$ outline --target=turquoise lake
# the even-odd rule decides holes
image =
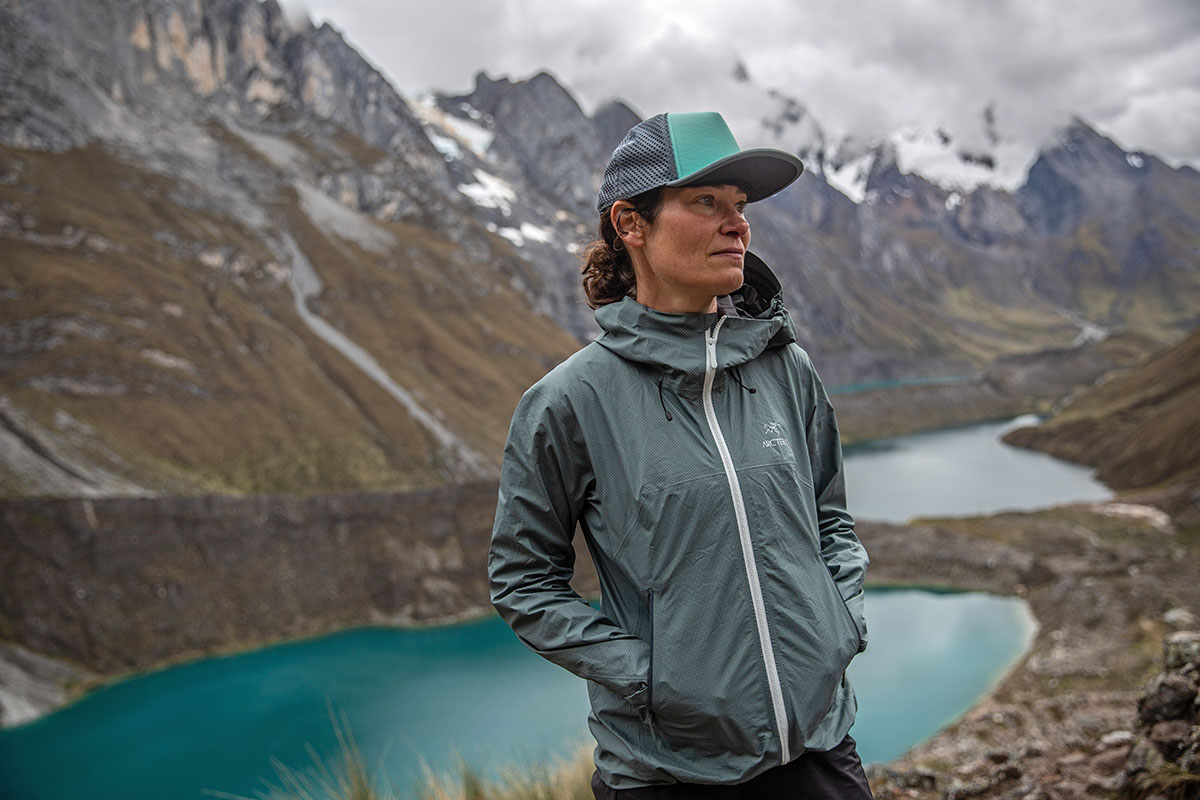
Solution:
[[[369,766],[383,770],[400,789],[413,784],[423,761],[436,770],[451,769],[456,749],[471,763],[498,766],[565,755],[586,743],[586,691],[583,682],[526,651],[497,617],[428,630],[360,629],[187,664],[112,684],[37,722],[0,732],[0,798],[27,800],[191,800],[219,793],[253,796],[275,781],[273,760],[300,770],[312,763],[308,748],[325,758],[338,749],[329,713],[345,714]],[[1024,604],[1016,599],[969,593],[945,594],[907,590],[870,590],[866,599],[871,645],[849,668],[861,705],[853,732],[865,761],[889,761],[968,709],[1026,649],[1035,626]],[[1013,423],[994,423],[893,439],[847,449],[847,483],[851,510],[862,519],[902,520],[918,514],[965,514],[1111,496],[1085,469],[1003,445],[997,437]]]
[[[871,441],[844,448],[848,507],[857,519],[902,522],[918,516],[958,516],[1040,508],[1069,502],[1106,500],[1112,497],[1111,490],[1095,478],[1093,469],[1065,462],[1039,452],[1010,446],[1002,442],[1000,437],[1013,428],[1037,423],[1035,416],[932,431],[900,437]]]
[[[0,732],[0,797],[29,800],[187,800],[211,797],[205,790],[252,796],[274,777],[272,758],[297,769],[311,764],[306,744],[324,756],[337,752],[329,709],[345,714],[369,765],[382,765],[398,787],[413,785],[422,758],[435,769],[451,769],[455,748],[471,763],[499,765],[566,755],[586,741],[587,698],[583,682],[525,650],[498,617],[427,630],[360,629],[237,655],[204,660],[120,682],[90,694],[77,703],[30,725]],[[866,599],[872,643],[850,668],[861,710],[853,732],[865,761],[889,761],[969,708],[1025,649],[1035,625],[1020,600],[977,594],[940,594],[908,590],[870,590]]]

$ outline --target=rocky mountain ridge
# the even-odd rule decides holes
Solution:
[[[481,77],[464,97],[403,98],[332,26],[289,22],[273,0],[148,0],[136,3],[11,0],[0,6],[0,237],[4,283],[0,329],[2,487],[5,495],[185,492],[331,491],[429,486],[494,475],[510,412],[522,390],[596,331],[579,291],[575,258],[595,227],[591,195],[608,152],[637,116],[618,102],[586,115],[567,89],[545,72],[523,81]],[[1161,344],[1198,323],[1200,280],[1194,255],[1200,235],[1200,174],[1120,149],[1079,122],[1034,164],[1020,190],[947,191],[876,152],[860,204],[836,189],[819,157],[794,188],[751,209],[755,248],[779,273],[803,342],[829,385],[892,378],[981,374],[997,358],[1068,348],[1123,328]]]

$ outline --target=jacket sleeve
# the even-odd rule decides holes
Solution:
[[[864,610],[864,580],[869,561],[867,552],[855,533],[853,518],[847,509],[842,453],[836,418],[827,394],[806,353],[803,357],[807,367],[805,394],[812,404],[808,411],[806,438],[814,482],[820,543],[822,558],[859,629],[861,653],[867,646],[867,629]]]
[[[583,440],[564,403],[539,382],[525,394],[514,413],[504,453],[498,501],[488,562],[491,599],[498,612],[527,647],[578,676],[600,684],[639,707],[644,705],[649,669],[648,643],[624,631],[579,596],[570,586],[574,564],[573,534],[593,477]]]

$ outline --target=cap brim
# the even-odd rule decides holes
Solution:
[[[735,153],[666,185],[676,187],[699,185],[738,185],[746,191],[748,203],[764,199],[780,191],[796,180],[803,173],[803,163],[798,157],[786,151],[774,148],[756,148]]]

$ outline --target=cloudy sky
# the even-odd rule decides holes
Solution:
[[[1078,115],[1126,148],[1148,150],[1176,165],[1184,161],[1200,168],[1200,0],[867,0],[745,0],[662,0],[624,5],[594,0],[440,0],[422,3],[391,0],[281,0],[286,10],[334,25],[408,97],[431,88],[452,93],[468,91],[477,70],[521,80],[545,68],[559,78],[589,112],[612,97],[625,100],[643,116],[663,111],[714,109],[727,114],[736,135],[751,127],[751,105],[740,102],[730,74],[740,61],[756,85],[778,88],[804,103],[829,132],[877,136],[909,123],[940,124],[964,137],[978,129],[982,108],[993,104],[1000,133],[1036,147],[1072,115]]]

